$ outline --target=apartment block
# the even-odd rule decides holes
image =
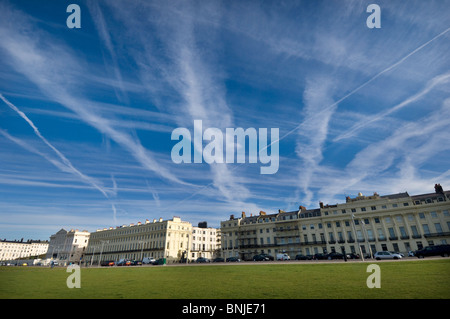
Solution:
[[[9,241],[5,239],[0,241],[0,261],[7,261],[11,260],[22,259],[30,257],[39,256],[47,253],[49,245],[48,241],[34,240],[28,240],[24,242],[23,239],[19,241],[20,240]]]
[[[208,259],[212,259],[219,256],[221,252],[220,245],[220,230],[216,228],[207,227],[207,222],[200,222],[197,227],[192,227],[192,239],[190,247],[189,256],[189,260],[194,261],[200,257],[204,257]]]
[[[340,252],[365,254],[373,254],[378,251],[395,251],[405,253],[430,245],[445,244],[450,243],[450,191],[444,191],[440,185],[436,183],[435,192],[411,196],[407,192],[381,196],[376,193],[367,197],[360,193],[355,198],[347,197],[344,203],[328,204],[319,203],[319,208],[310,209],[300,206],[298,210],[287,212],[280,210],[276,213],[268,214],[262,211],[257,214],[248,216],[244,211],[239,218],[231,215],[229,220],[221,222],[222,251],[225,257],[238,257],[244,260],[250,260],[255,254],[264,253],[274,255],[278,253],[288,253],[293,260],[297,254],[312,255],[319,253]]]
[[[98,264],[106,260],[119,261],[120,259],[141,260],[146,257],[165,258],[168,263],[179,262],[188,252],[189,242],[192,232],[192,223],[183,221],[178,217],[174,217],[171,220],[155,219],[152,222],[148,220],[144,223],[140,223],[100,229],[95,232],[91,233],[89,243],[84,256],[85,264]]]
[[[46,258],[59,261],[67,264],[74,263],[79,263],[89,242],[89,238],[90,234],[87,230],[79,231],[78,229],[67,231],[65,229],[61,229],[56,233],[50,236],[50,240]]]

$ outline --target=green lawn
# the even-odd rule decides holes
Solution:
[[[294,299],[315,298],[325,299],[380,298],[422,299],[427,298],[450,299],[450,258],[441,258],[432,260],[378,262],[381,270],[381,288],[367,288],[366,281],[369,275],[366,270],[369,263],[358,262],[346,263],[282,263],[251,265],[226,265],[178,266],[121,267],[81,269],[81,288],[68,289],[66,282],[71,273],[66,272],[66,268],[22,267],[0,267],[0,298],[42,298],[46,299],[61,298],[109,298],[194,299]]]

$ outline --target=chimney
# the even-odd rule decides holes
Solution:
[[[435,192],[437,193],[441,193],[443,194],[444,192],[442,186],[439,184],[435,184],[434,189],[435,187]]]
[[[246,213],[244,212],[242,212],[241,217],[244,218],[246,217]]]
[[[234,215],[230,215],[230,220],[234,220]]]
[[[320,208],[324,208],[324,206],[323,202],[319,202]]]

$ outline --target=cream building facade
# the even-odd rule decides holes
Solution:
[[[307,209],[301,205],[297,211],[285,212],[281,210],[274,214],[261,213],[248,216],[243,212],[238,219],[232,214],[229,220],[221,222],[222,250],[225,257],[237,257],[247,260],[260,253],[267,253],[274,256],[278,253],[288,253],[293,260],[297,254],[308,255],[334,252],[353,252],[365,255],[373,254],[377,251],[397,251],[405,254],[429,245],[450,244],[450,191],[443,191],[441,186],[437,184],[433,193],[410,196],[407,192],[382,196],[375,193],[369,197],[359,194],[354,198],[347,197],[345,203],[330,205],[321,203],[318,209]]]
[[[95,232],[91,233],[88,247],[85,252],[84,259],[87,264],[92,264],[97,265],[104,261],[119,261],[120,259],[141,260],[146,257],[152,257],[156,259],[165,258],[167,263],[179,262],[188,252],[189,242],[192,232],[192,223],[183,221],[178,217],[173,217],[171,220],[155,219],[151,222],[147,219],[145,223],[140,223],[100,229]]]
[[[48,241],[33,240],[29,240],[25,242],[23,240],[19,241],[12,241],[2,240],[0,243],[0,261],[7,261],[21,259],[38,256],[42,255],[47,253],[49,245]]]
[[[79,231],[78,229],[74,230],[66,231],[65,229],[61,229],[56,233],[50,236],[50,240],[46,258],[69,264],[72,263],[78,263],[82,260],[85,250],[88,245],[90,234],[87,230]]]
[[[195,261],[198,257],[203,257],[211,260],[217,257],[221,254],[220,235],[220,229],[208,227],[206,222],[198,223],[198,227],[192,227],[192,237],[189,254],[189,261]]]

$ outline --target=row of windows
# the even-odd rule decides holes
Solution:
[[[399,226],[398,230],[400,234],[396,234],[398,233],[394,227],[388,227],[387,230],[389,234],[389,240],[397,240],[399,235],[400,235],[400,239],[410,237],[408,236],[420,237],[421,233],[420,233],[417,225],[411,225],[409,235],[406,226]],[[338,240],[354,240],[353,231],[346,231],[347,238],[344,238],[344,232],[342,231],[328,232],[328,240],[336,240],[336,235]],[[431,231],[429,224],[422,224],[422,234],[425,235],[429,235],[433,233],[440,234],[444,232],[442,224],[438,222],[431,225],[435,228]],[[359,241],[365,239],[365,234],[362,232],[366,232],[368,240],[375,240],[374,230],[369,228],[362,230],[356,230],[356,237]],[[240,238],[241,242],[249,245],[252,244],[257,244],[257,238]],[[376,231],[379,240],[385,240],[387,239],[382,228],[378,228]],[[288,237],[288,243],[300,242],[299,236]],[[284,237],[273,238],[275,244],[279,243],[284,245]],[[253,231],[241,232],[241,235],[254,235],[258,232],[254,229]],[[304,234],[303,237],[305,242],[309,242],[311,238],[309,234]],[[327,241],[324,233],[320,233],[320,241]],[[266,237],[266,244],[271,244],[271,237]],[[447,231],[450,231],[450,221],[446,222],[447,227]],[[312,241],[317,241],[316,234],[312,234]],[[259,237],[260,244],[265,244],[263,237]],[[264,229],[259,229],[260,234],[264,233]],[[268,227],[265,232],[270,234],[270,230]],[[230,247],[232,244],[232,239],[229,239]],[[347,221],[345,226],[351,226]],[[224,244],[226,245],[227,241],[223,240]],[[329,228],[331,228],[331,224],[328,224]],[[273,229],[274,233],[277,229]],[[276,242],[278,238],[279,242]],[[235,235],[237,235],[236,231]]]
[[[355,225],[360,225],[360,223],[367,225],[371,224],[371,218],[377,224],[381,222],[380,217],[372,217],[370,218],[354,219]],[[402,223],[404,216],[399,215],[394,217],[384,215],[383,219],[384,223],[389,224],[393,222],[393,217],[398,223]],[[273,232],[279,231],[288,230],[298,229],[298,225],[291,228],[291,226],[284,227],[282,226],[278,228],[273,228]],[[333,222],[337,228],[341,227],[342,222],[348,228],[351,224],[351,220],[345,221],[339,221]],[[319,229],[323,229],[323,223],[319,223],[317,224],[310,224],[309,229],[313,230],[316,226]],[[436,219],[439,218],[439,212],[433,211],[429,213],[432,219]],[[443,210],[441,214],[445,217],[450,217],[449,210]],[[413,214],[407,214],[406,217],[409,221],[414,221],[415,219]],[[420,219],[425,219],[427,214],[421,211],[418,215]],[[301,225],[303,231],[308,229],[308,225]],[[326,223],[328,229],[332,227],[332,222]],[[245,235],[245,230],[244,232],[240,231],[242,235]],[[269,232],[269,228],[266,228],[266,232]],[[258,230],[262,233],[263,229]],[[229,235],[232,235],[231,231]]]
[[[370,208],[368,207],[361,207],[358,209],[362,212],[370,211],[374,211],[377,210],[377,206],[370,206]],[[329,214],[333,214],[334,215],[338,214],[338,210],[335,210],[331,211],[325,211],[323,215],[328,216]],[[400,206],[396,203],[394,203],[390,205],[393,208],[397,208]],[[410,206],[408,202],[405,202],[401,205],[404,207]],[[353,213],[357,212],[357,208],[352,208],[349,210]],[[381,205],[381,209],[388,209],[388,205]],[[348,211],[345,209],[341,209],[341,213],[345,214]]]

